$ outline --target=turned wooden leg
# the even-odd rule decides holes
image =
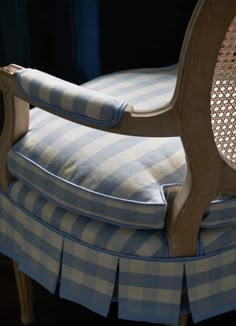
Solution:
[[[17,263],[13,261],[14,270],[15,274],[17,288],[20,305],[21,317],[21,321],[23,325],[28,325],[33,323],[34,321],[33,305],[32,286],[31,279],[23,273],[19,271]]]
[[[182,315],[179,317],[178,326],[187,326],[188,324],[188,315]],[[167,326],[172,326],[170,325],[164,325]]]
[[[178,326],[187,326],[188,322],[188,315],[181,315],[179,318]]]

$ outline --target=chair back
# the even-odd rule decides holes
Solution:
[[[236,179],[235,162],[236,158],[235,127],[235,98],[236,94],[235,63],[236,54],[235,29],[236,0],[200,0],[197,5],[192,16],[185,36],[180,59],[176,90],[173,98],[174,106],[179,113],[181,129],[181,137],[186,154],[187,168],[187,175],[183,186],[173,202],[168,214],[168,227],[170,242],[170,250],[174,256],[184,256],[193,255],[196,249],[197,238],[203,214],[210,202],[221,192],[236,195]]]

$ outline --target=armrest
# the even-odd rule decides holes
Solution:
[[[178,113],[172,102],[167,105],[157,109],[150,113],[142,112],[136,113],[129,104],[121,101],[114,97],[73,84],[40,71],[32,69],[27,69],[14,65],[10,65],[0,69],[0,89],[7,91],[10,95],[18,97],[34,106],[37,106],[59,116],[87,126],[105,130],[109,132],[138,136],[156,137],[159,136],[176,136],[180,135],[180,126]]]
[[[114,97],[90,90],[55,77],[43,72],[33,69],[25,69],[18,72],[16,80],[16,83],[19,90],[28,101],[35,103],[39,106],[47,107],[50,111],[60,115],[78,119],[92,125],[105,126],[114,126],[118,124],[122,118],[125,109],[129,110],[133,109],[128,104],[119,100]]]

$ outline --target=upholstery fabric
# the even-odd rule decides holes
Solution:
[[[16,200],[0,192],[0,250],[7,255],[18,262],[21,270],[41,284],[54,294],[58,288],[60,297],[74,301],[106,317],[113,299],[117,300],[119,309],[118,314],[119,318],[177,325],[178,315],[181,309],[190,311],[194,321],[197,322],[236,308],[235,299],[236,286],[235,267],[235,237],[236,227],[232,225],[225,229],[201,229],[199,237],[199,249],[196,257],[192,257],[169,259],[167,249],[165,231],[126,229],[79,216],[55,206],[36,192],[29,189],[20,181],[14,181],[9,190],[9,194],[15,193]],[[181,306],[181,291],[183,280],[185,270],[188,301],[190,306]],[[208,237],[204,232],[212,232],[211,241],[215,246],[210,248]],[[222,237],[224,233],[229,231],[233,235],[222,242]],[[118,294],[114,292],[114,287],[118,287]],[[222,296],[226,304],[222,305]],[[41,203],[42,209],[37,210]]]
[[[199,235],[196,257],[170,258],[165,223],[166,209],[184,180],[186,169],[184,152],[179,138],[150,138],[115,135],[81,126],[50,114],[34,107],[30,112],[30,131],[10,149],[8,157],[8,167],[14,176],[7,193],[0,191],[0,251],[18,262],[20,269],[53,293],[58,292],[60,297],[74,301],[104,316],[108,314],[112,300],[118,301],[118,318],[155,323],[178,324],[179,311],[190,312],[195,322],[235,309],[236,281],[235,263],[236,247],[235,198],[221,194],[210,204],[204,214]],[[173,67],[160,70],[144,70],[124,72],[103,77],[83,85],[95,91],[101,91],[128,103],[137,111],[144,107],[148,111],[155,109],[155,95],[159,91],[159,104],[168,102],[173,94],[174,73]],[[135,89],[130,85],[136,80]],[[173,86],[167,82],[169,77]]]
[[[118,99],[98,92],[92,91],[80,86],[67,82],[55,77],[37,70],[31,69],[26,69],[19,72],[17,76],[17,84],[19,89],[23,94],[24,96],[33,101],[38,105],[42,104],[62,114],[66,114],[69,116],[76,116],[82,120],[95,124],[111,126],[117,124],[120,120],[123,114],[123,110],[127,107],[127,103],[119,101]]]
[[[40,192],[59,205],[80,214],[84,214],[99,220],[112,222],[116,224],[130,226],[146,228],[162,228],[164,224],[164,219],[166,208],[166,204],[162,189],[163,184],[182,182],[185,174],[185,163],[183,151],[180,140],[175,138],[149,138],[129,137],[91,129],[62,119],[36,108],[31,111],[31,120],[30,130],[25,137],[12,147],[8,156],[8,163],[9,169],[12,174]]]
[[[98,92],[103,92],[103,93],[117,98],[128,103],[133,107],[133,112],[150,112],[166,104],[171,100],[174,93],[176,82],[176,77],[178,65],[173,65],[165,67],[159,68],[135,69],[128,70],[112,73],[105,76],[99,77],[83,84],[84,87]]]
[[[107,223],[95,220],[82,215],[77,214],[64,209],[56,205],[38,193],[26,186],[22,181],[14,180],[9,189],[9,196],[13,201],[37,218],[47,223],[53,227],[58,228],[60,232],[67,234],[69,236],[86,243],[91,246],[94,246],[100,249],[118,253],[124,255],[135,255],[149,257],[163,257],[167,255],[167,249],[165,236],[164,232],[157,230],[148,230],[129,228],[120,227]]]
[[[63,119],[36,108],[31,110],[31,118],[30,129],[26,136],[12,147],[8,156],[8,166],[11,173],[30,187],[37,190],[44,196],[56,204],[77,214],[84,215],[102,221],[125,227],[160,229],[164,227],[164,223],[167,206],[167,200],[171,201],[174,191],[174,186],[182,184],[186,171],[186,166],[184,153],[180,139],[175,137],[169,138],[153,138],[133,137],[107,133],[82,126]],[[236,198],[222,195],[214,200],[204,215],[204,227],[213,227],[235,222]]]

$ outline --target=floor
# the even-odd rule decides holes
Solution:
[[[85,308],[71,302],[61,299],[50,293],[37,283],[33,282],[35,310],[36,321],[33,326],[57,325],[85,325],[88,323],[99,323],[105,326],[109,325],[116,326],[152,326],[153,324],[138,322],[130,322],[123,320],[117,320],[116,313],[116,305],[112,306],[109,316],[105,318],[89,311]],[[11,261],[4,256],[0,256],[0,322],[0,326],[21,326],[20,322],[18,301],[16,293],[16,286]],[[216,318],[212,318],[206,321],[196,324],[198,326],[205,326],[222,325],[227,326],[236,325],[236,312],[232,312]],[[190,319],[189,326],[193,326],[194,325]]]

